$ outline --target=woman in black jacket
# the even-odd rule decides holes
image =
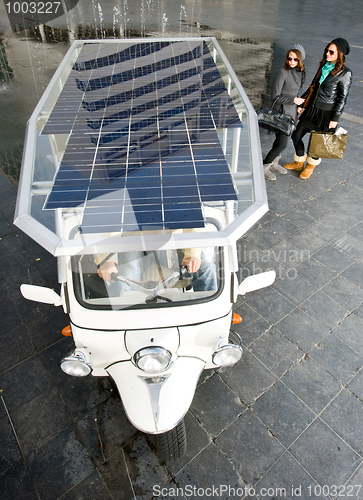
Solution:
[[[285,169],[301,171],[300,178],[305,179],[309,178],[315,167],[321,162],[321,158],[314,158],[308,157],[304,152],[304,144],[302,139],[309,131],[332,132],[336,129],[340,117],[343,111],[348,95],[352,79],[352,72],[345,64],[345,55],[349,54],[350,50],[349,44],[344,38],[336,38],[326,46],[323,58],[320,63],[319,68],[309,88],[302,96],[305,100],[304,107],[304,111],[298,108],[298,112],[303,111],[296,129],[292,135],[292,138],[295,148],[294,162],[285,164]],[[306,159],[307,161],[306,165],[304,169]]]
[[[290,46],[287,51],[283,68],[277,71],[274,77],[272,85],[272,98],[274,101],[274,109],[290,116],[295,120],[297,115],[297,106],[303,105],[304,99],[297,97],[298,92],[303,84],[305,77],[305,70],[303,61],[305,58],[305,50],[300,44],[295,44]],[[263,162],[265,177],[268,180],[276,180],[276,176],[269,170],[275,171],[279,173],[286,174],[287,170],[278,164],[282,151],[286,148],[289,137],[281,133],[276,133],[275,140],[271,149]]]

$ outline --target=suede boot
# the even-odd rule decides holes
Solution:
[[[297,156],[295,153],[294,156],[294,162],[284,164],[284,168],[288,170],[295,170],[299,171],[303,170],[305,161],[306,161],[307,156],[306,154],[303,156]]]
[[[271,172],[270,173],[270,169],[273,164],[271,163],[267,164],[265,164],[263,165],[264,169],[264,173],[265,177],[266,180],[270,180],[272,181],[276,180],[276,176]]]
[[[321,158],[317,159],[314,159],[308,156],[306,165],[303,171],[301,172],[299,177],[303,179],[306,179],[310,177],[315,167],[316,166],[321,163]]]
[[[279,161],[281,157],[281,155],[274,159],[270,168],[270,170],[277,172],[281,174],[287,174],[287,170],[279,164]]]

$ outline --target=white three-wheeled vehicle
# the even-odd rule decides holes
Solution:
[[[242,346],[230,333],[233,305],[238,295],[272,284],[274,271],[248,277],[239,285],[236,275],[238,264],[236,242],[268,209],[264,181],[256,115],[242,87],[216,40],[212,38],[164,39],[75,40],[28,122],[15,219],[15,224],[57,258],[60,292],[24,283],[20,290],[27,299],[62,306],[70,319],[70,327],[64,331],[73,337],[74,347],[60,362],[62,370],[72,376],[110,376],[116,384],[128,417],[135,427],[156,437],[156,445],[162,460],[181,455],[185,449],[184,417],[192,401],[198,380],[203,370],[229,366],[241,360]]]

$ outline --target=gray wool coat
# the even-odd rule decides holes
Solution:
[[[297,113],[297,107],[294,103],[294,99],[298,94],[303,82],[303,74],[301,71],[294,68],[289,70],[282,68],[276,72],[273,80],[272,89],[272,99],[277,98],[274,108],[278,111],[282,112],[296,119]]]

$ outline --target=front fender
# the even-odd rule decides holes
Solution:
[[[205,365],[205,361],[192,357],[179,357],[169,370],[158,376],[149,375],[139,369],[130,361],[125,361],[113,364],[106,369],[108,373],[115,381],[127,415],[130,421],[137,429],[149,434],[156,434],[168,431],[175,427],[182,419],[187,412],[191,404],[199,377]]]

